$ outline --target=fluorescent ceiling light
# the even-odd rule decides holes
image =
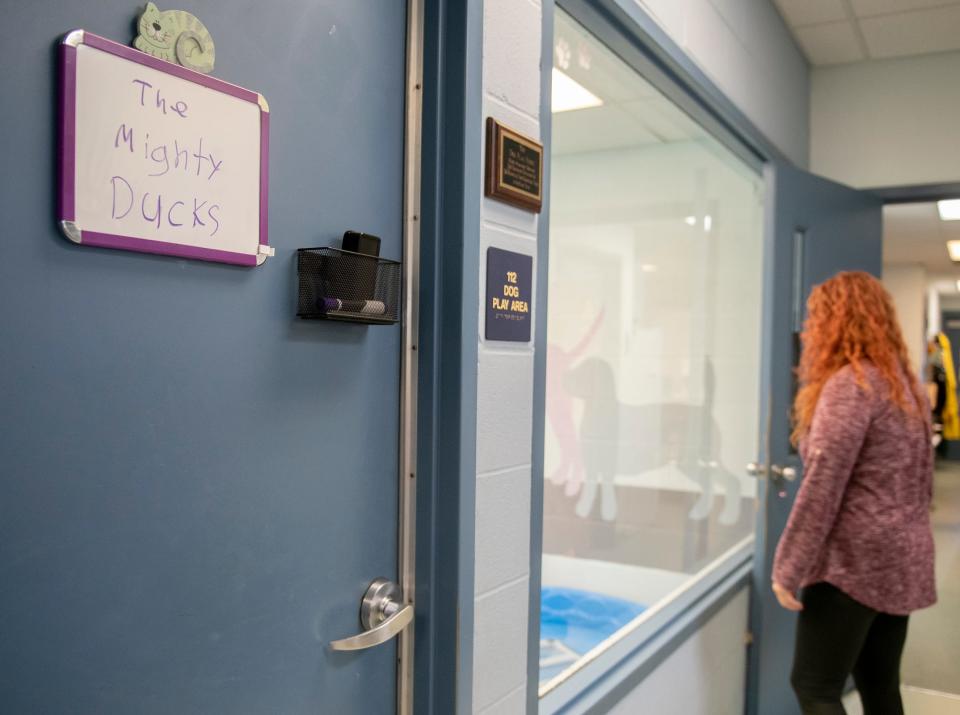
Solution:
[[[706,232],[710,232],[712,228],[712,216],[707,214],[704,218],[704,229]]]
[[[953,199],[949,200],[937,201],[938,210],[941,220],[948,221],[960,220],[960,199]]]
[[[947,242],[948,252],[952,261],[956,262],[960,262],[960,240],[951,240]]]
[[[691,215],[692,216],[688,216],[684,219],[686,224],[691,226],[695,226],[697,222],[697,221],[696,217]]]
[[[554,67],[552,71],[552,112],[556,113],[601,106],[603,101],[580,84],[558,69]]]

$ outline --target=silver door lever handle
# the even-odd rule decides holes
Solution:
[[[796,468],[788,466],[786,467],[782,467],[778,465],[774,465],[771,470],[773,474],[789,482],[795,481],[798,475]]]
[[[398,610],[379,625],[369,630],[348,638],[332,641],[331,648],[337,651],[349,651],[366,649],[383,643],[394,637],[410,623],[414,614],[412,606],[408,605]]]
[[[413,620],[414,610],[412,605],[402,605],[402,591],[398,585],[386,579],[381,578],[372,582],[363,598],[361,605],[361,623],[365,630],[358,634],[348,638],[332,641],[331,648],[337,651],[350,651],[366,649],[386,642],[401,632]]]

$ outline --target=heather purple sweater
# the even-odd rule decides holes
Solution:
[[[864,364],[864,386],[859,385],[852,367],[846,366],[828,380],[817,403],[811,429],[800,450],[805,467],[804,478],[776,554],[772,578],[793,592],[804,586],[823,581],[831,583],[857,601],[879,612],[902,615],[935,603],[934,550],[929,516],[933,465],[929,428],[925,421],[907,415],[890,400],[888,389],[877,369]]]

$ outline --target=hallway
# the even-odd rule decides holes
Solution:
[[[932,608],[918,613],[911,619],[910,630],[903,663],[903,682],[914,687],[953,693],[960,693],[960,593],[960,464],[953,462],[943,462],[936,475],[932,520],[936,545],[936,566],[939,602]]]
[[[932,519],[936,544],[936,564],[939,602],[932,608],[915,614],[911,619],[910,630],[904,656],[902,671],[905,711],[911,715],[960,715],[960,462],[943,462],[937,470]],[[853,694],[848,703],[849,715],[860,715],[861,709]]]
[[[907,715],[958,715],[960,711],[960,697],[943,693],[905,686],[902,691],[903,697],[904,710]],[[863,711],[856,693],[851,693],[846,699],[845,704],[847,711],[847,715],[863,715]]]

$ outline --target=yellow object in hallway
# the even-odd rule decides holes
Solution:
[[[953,361],[952,347],[949,338],[942,332],[938,334],[937,339],[941,349],[946,382],[946,399],[943,409],[942,417],[943,423],[943,437],[948,440],[960,440],[960,412],[958,412],[957,387],[957,379]]]

